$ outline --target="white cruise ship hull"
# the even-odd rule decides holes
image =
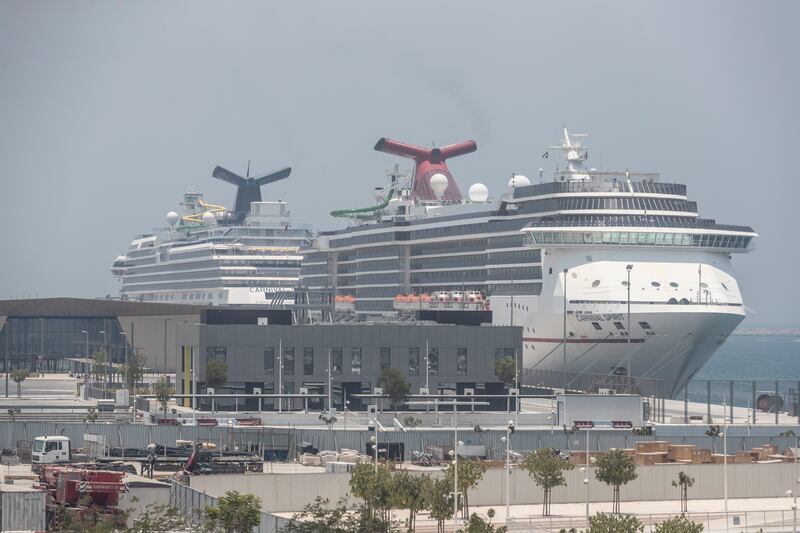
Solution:
[[[676,396],[683,386],[706,362],[745,317],[745,309],[727,254],[697,251],[681,253],[670,251],[668,260],[661,250],[615,249],[585,249],[553,248],[542,251],[543,284],[541,296],[516,296],[499,296],[491,299],[495,323],[523,326],[523,368],[559,372],[566,370],[570,382],[590,377],[600,383],[598,376],[630,375],[645,388],[645,383],[652,387],[652,380],[663,382],[663,391]],[[564,269],[566,269],[566,367],[564,359]],[[631,265],[630,320],[628,314],[627,265]]]

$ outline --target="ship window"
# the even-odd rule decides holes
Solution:
[[[723,289],[728,290],[728,287],[722,282],[720,282],[720,283],[723,288]]]
[[[668,304],[678,304],[678,300],[675,298],[671,298],[668,300]]]
[[[615,321],[614,323],[613,321],[614,326],[619,330],[621,330],[625,329],[624,325],[620,322],[619,321]]]
[[[652,328],[647,321],[640,321],[639,324],[642,328],[643,329],[647,330],[651,330]]]
[[[592,322],[592,326],[593,326],[595,330],[601,330],[603,329],[601,325],[597,322]]]
[[[622,281],[622,283],[621,281],[622,285],[626,287],[630,285],[629,284],[627,281]]]
[[[598,287],[600,283],[600,280],[594,280],[592,283],[592,287]]]
[[[670,282],[669,285],[674,288],[680,287],[678,286],[680,285],[676,282]]]
[[[657,288],[661,286],[661,284],[660,283],[656,281],[652,281],[651,284],[652,286]]]
[[[702,282],[698,285],[702,288],[708,288],[708,284],[704,282]]]

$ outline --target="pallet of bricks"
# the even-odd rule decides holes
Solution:
[[[712,454],[710,449],[697,448],[695,445],[681,444],[672,444],[667,441],[641,441],[636,443],[636,447],[632,451],[633,460],[636,465],[657,465],[681,463],[684,464],[703,464],[712,462]]]

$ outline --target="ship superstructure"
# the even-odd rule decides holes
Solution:
[[[567,168],[555,172],[551,180],[533,184],[525,176],[513,175],[499,198],[490,200],[485,184],[472,184],[467,200],[461,197],[441,155],[469,153],[477,147],[472,141],[438,149],[421,148],[383,139],[374,148],[415,159],[415,173],[405,181],[394,176],[385,199],[375,211],[358,210],[357,223],[343,230],[321,232],[303,258],[302,281],[310,290],[330,291],[354,310],[354,319],[393,317],[416,305],[460,307],[458,303],[485,297],[495,324],[512,324],[523,327],[523,359],[525,368],[565,371],[573,375],[592,374],[626,375],[663,380],[673,393],[705,363],[746,314],[731,264],[731,254],[750,250],[757,235],[751,227],[724,225],[700,217],[695,201],[690,201],[684,184],[662,182],[655,173],[600,171],[586,168],[587,152],[582,143],[583,135],[570,135],[565,128],[562,143],[550,149],[564,152]],[[339,210],[336,216],[347,216],[351,210]]]
[[[121,295],[128,300],[219,305],[265,305],[278,308],[292,305],[299,276],[301,256],[299,250],[310,242],[311,232],[309,227],[292,223],[286,202],[280,201],[261,201],[261,186],[289,177],[291,171],[289,167],[258,177],[242,176],[217,166],[211,175],[238,187],[233,209],[205,202],[202,193],[185,193],[182,214],[172,211],[167,214],[167,225],[134,239],[125,254],[116,258],[111,271],[122,280]]]

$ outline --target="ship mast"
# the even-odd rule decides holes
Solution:
[[[580,140],[588,136],[588,134],[570,134],[565,126],[563,132],[564,136],[561,145],[551,146],[548,149],[560,150],[564,152],[567,163],[567,169],[562,173],[571,181],[587,181],[592,178],[585,170],[584,163],[588,158],[588,154]]]

